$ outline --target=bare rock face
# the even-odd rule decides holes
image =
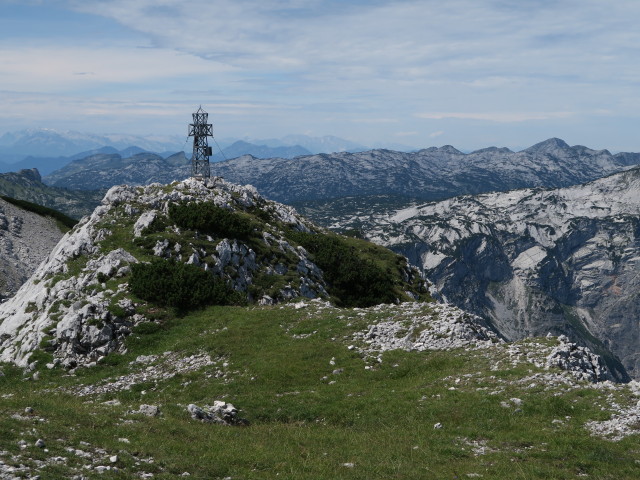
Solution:
[[[561,335],[558,339],[559,343],[546,357],[546,367],[551,367],[555,366],[563,370],[571,372],[580,380],[586,380],[592,382],[614,380],[601,357],[593,353],[586,347],[582,347],[574,343],[569,341],[568,337]]]
[[[364,220],[367,238],[407,256],[413,264],[420,266],[444,298],[463,309],[488,319],[507,340],[546,335],[567,335],[571,340],[604,356],[613,374],[623,380],[640,375],[640,330],[636,322],[640,312],[640,297],[636,294],[640,284],[637,267],[640,250],[638,227],[640,223],[640,169],[636,168],[583,185],[555,190],[530,189],[455,198],[402,210]]]
[[[29,277],[46,257],[63,235],[53,219],[41,216],[22,209],[0,198],[0,300],[12,296]]]

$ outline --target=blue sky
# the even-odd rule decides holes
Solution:
[[[494,145],[520,149],[555,135],[571,143],[619,151],[640,151],[640,28],[640,3],[636,0],[516,0],[353,0],[189,0],[0,0],[0,132],[39,127],[97,133],[184,134],[192,112],[201,104],[209,112],[216,137],[268,138],[300,133],[316,136],[335,135],[368,145],[399,143],[417,147],[451,144],[465,151]]]

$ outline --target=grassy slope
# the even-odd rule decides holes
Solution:
[[[109,356],[108,364],[79,371],[72,377],[59,370],[41,370],[39,380],[23,381],[23,373],[5,365],[0,383],[0,451],[23,456],[15,464],[62,455],[67,461],[47,466],[40,472],[43,478],[68,478],[77,472],[101,478],[129,478],[142,471],[154,473],[156,478],[174,478],[187,470],[193,478],[297,479],[464,478],[473,473],[488,478],[573,478],[584,473],[590,478],[637,478],[639,468],[636,462],[640,448],[637,437],[614,443],[591,437],[582,426],[587,419],[607,419],[605,393],[596,390],[546,391],[543,383],[531,388],[511,383],[538,369],[497,362],[505,353],[499,346],[492,350],[412,353],[390,352],[383,355],[383,362],[370,371],[356,352],[348,349],[352,332],[362,330],[377,314],[373,311],[283,307],[212,307],[178,319],[169,317],[157,333],[129,337],[129,354]],[[119,393],[82,397],[60,391],[120,376],[137,368],[129,363],[141,354],[158,354],[170,350],[186,356],[204,351],[221,360],[226,378],[206,377],[217,368],[209,367],[164,381],[142,383]],[[204,424],[191,420],[185,409],[187,403],[210,404],[217,398],[234,403],[251,422],[250,427],[228,427]],[[79,467],[88,461],[66,451],[68,447],[91,452],[101,460],[117,453],[120,473],[99,474]],[[142,404],[158,404],[164,413],[155,419],[126,413]],[[514,396],[523,400],[521,410],[499,406]],[[32,416],[26,419],[12,418],[27,406],[35,408]],[[48,454],[32,445],[38,437],[47,441]],[[472,443],[487,447],[483,455],[474,454]],[[29,446],[21,451],[17,443],[24,438]],[[339,376],[331,373],[336,367],[345,369]],[[122,405],[103,404],[116,398]],[[436,422],[443,423],[443,429],[433,429]],[[0,453],[7,464],[9,455]]]

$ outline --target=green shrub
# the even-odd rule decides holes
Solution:
[[[129,285],[131,292],[140,298],[162,306],[172,307],[180,311],[185,311],[207,305],[226,305],[242,303],[242,294],[236,292],[223,281],[215,278],[210,274],[195,266],[170,260],[157,259],[148,264],[142,263],[133,265]]]
[[[383,303],[391,303],[395,302],[394,285],[394,279],[391,274],[370,260],[359,256],[356,249],[348,245],[338,236],[291,231],[289,237],[305,248],[313,257],[314,262],[322,269],[330,286],[329,292],[336,297],[339,306],[350,307],[365,307]]]
[[[169,211],[170,219],[177,225],[182,228],[190,230],[197,230],[201,232],[229,238],[247,239],[253,234],[254,226],[250,218],[241,215],[233,211],[219,207],[211,203],[191,203],[187,204],[171,204]]]

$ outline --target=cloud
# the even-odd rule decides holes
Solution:
[[[200,102],[218,106],[253,136],[291,133],[310,128],[319,134],[354,135],[361,143],[377,141],[382,137],[417,130],[415,118],[476,120],[492,132],[482,131],[482,139],[506,136],[505,125],[552,121],[555,126],[587,121],[597,111],[609,110],[611,121],[621,116],[636,118],[640,100],[637,89],[640,65],[636,60],[640,36],[636,21],[640,13],[640,1],[603,2],[599,0],[447,0],[215,0],[57,0],[43,3],[51,11],[76,13],[69,17],[89,22],[94,18],[102,33],[89,37],[69,28],[69,37],[62,37],[67,28],[52,27],[52,37],[9,37],[16,29],[5,31],[0,53],[0,86],[14,92],[37,92],[51,96],[51,106],[58,103],[56,95],[76,106],[98,103],[94,111],[126,112],[124,105],[134,105],[133,112],[149,112],[149,123],[165,118],[139,106],[146,101],[158,106],[169,99],[185,106]],[[39,0],[24,0],[13,5],[32,6],[37,13]],[[528,144],[529,140],[504,140],[501,144]],[[457,131],[462,139],[470,138],[468,130]],[[31,13],[20,25],[30,25]],[[549,133],[562,137],[562,131]]]
[[[449,113],[440,112],[438,113],[419,113],[414,116],[419,118],[439,120],[452,118],[455,119],[474,120],[511,123],[512,122],[521,122],[535,120],[543,120],[565,118],[572,116],[573,112],[496,112],[479,113],[447,112]]]
[[[431,138],[435,138],[444,134],[444,131],[440,130],[438,131],[433,132],[428,135]]]

